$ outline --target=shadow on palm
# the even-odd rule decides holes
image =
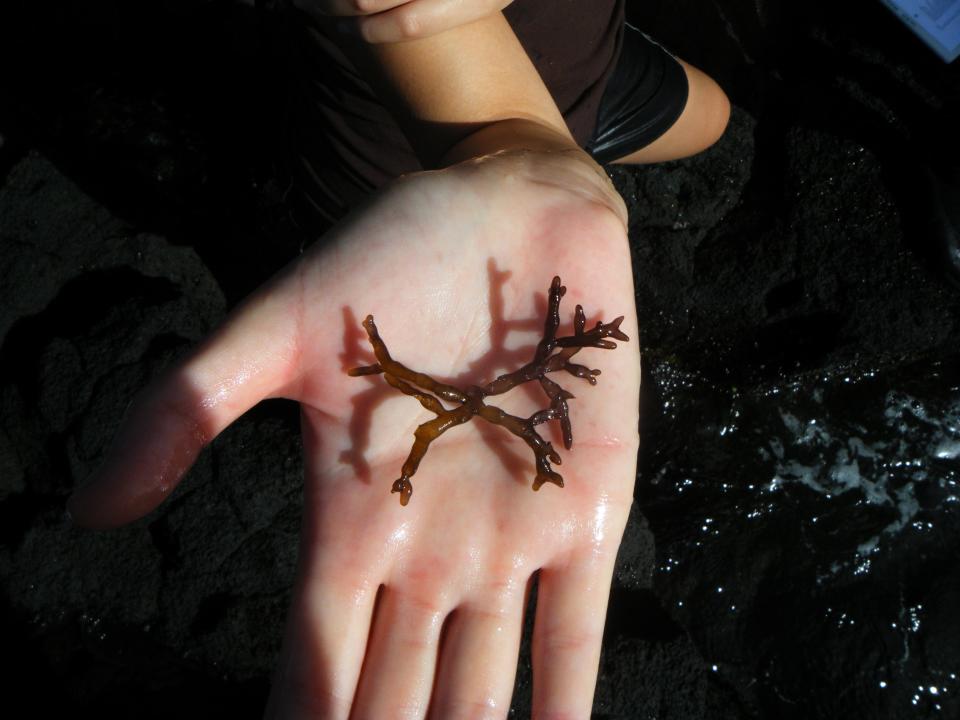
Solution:
[[[467,370],[455,376],[436,376],[435,380],[461,388],[471,385],[481,385],[501,373],[520,366],[532,357],[535,345],[529,343],[507,349],[506,342],[511,332],[533,332],[542,328],[546,302],[545,293],[535,293],[535,303],[539,313],[537,317],[509,320],[504,315],[503,286],[511,278],[512,272],[499,270],[494,259],[489,257],[486,268],[489,287],[489,306],[491,320],[489,330],[490,348],[480,356],[470,361]],[[365,482],[371,482],[370,467],[365,456],[369,446],[371,421],[376,408],[385,400],[396,395],[397,391],[391,388],[378,376],[367,376],[368,387],[355,394],[350,401],[353,407],[349,422],[350,447],[341,453],[341,461],[351,465],[356,476]],[[377,362],[360,321],[352,308],[343,307],[344,349],[340,356],[342,371],[346,373],[357,366],[371,365]],[[528,457],[511,449],[511,443],[498,431],[491,427],[482,427],[480,433],[485,443],[500,459],[507,473],[519,480],[534,469]],[[533,401],[542,397],[542,392],[529,383],[518,387]],[[554,440],[559,440],[560,435],[553,431]]]
[[[357,319],[375,314],[392,356],[405,366],[467,390],[528,363],[544,333],[547,285],[558,274],[569,289],[559,312],[558,336],[569,336],[575,305],[583,304],[594,322],[625,313],[624,332],[636,337],[632,275],[621,207],[595,166],[575,153],[514,153],[400,180],[248,299],[221,328],[141,395],[127,416],[97,481],[74,495],[70,507],[80,523],[110,528],[143,516],[165,499],[208,442],[259,400],[286,397],[301,404],[306,478],[299,572],[273,703],[279,716],[368,717],[423,716],[432,702],[440,717],[459,716],[445,707],[505,707],[512,687],[527,581],[540,570],[534,649],[535,685],[544,714],[588,715],[613,564],[632,498],[637,442],[639,359],[636,341],[610,353],[589,349],[575,359],[604,373],[596,387],[564,375],[564,384],[581,396],[570,407],[576,447],[562,458],[566,487],[533,492],[534,454],[521,439],[483,420],[463,423],[433,444],[416,476],[423,489],[406,509],[388,491],[426,414],[417,401],[386,386],[384,377],[351,378],[344,370],[372,361]],[[517,417],[527,418],[555,402],[528,381],[490,403]]]
[[[359,322],[351,307],[342,308],[344,323],[344,351],[340,356],[343,372],[372,381],[368,389],[354,394],[348,432],[353,445],[342,452],[339,461],[351,465],[357,478],[370,483],[370,467],[365,456],[369,444],[371,420],[377,406],[393,394],[387,384],[421,401],[437,418],[418,427],[410,457],[425,458],[426,449],[416,447],[424,442],[421,431],[432,427],[425,442],[439,439],[457,413],[467,421],[477,418],[479,437],[500,461],[506,474],[520,482],[532,472],[534,491],[546,480],[562,486],[562,477],[550,469],[549,462],[561,464],[561,458],[553,449],[553,443],[562,443],[569,452],[573,439],[569,403],[577,397],[557,381],[562,369],[594,386],[601,371],[570,360],[583,348],[616,349],[616,343],[605,338],[628,341],[618,327],[622,317],[606,325],[599,319],[591,330],[585,332],[585,316],[580,305],[576,306],[573,334],[563,335],[558,304],[565,287],[553,301],[554,324],[548,322],[549,310],[546,294],[534,293],[533,300],[538,317],[506,320],[504,310],[503,287],[513,273],[499,270],[494,257],[487,260],[489,318],[489,347],[482,355],[469,361],[467,370],[455,376],[425,377],[426,382],[439,384],[430,388],[407,377],[412,385],[388,373],[385,378],[374,354],[367,348],[367,335],[357,330]],[[496,401],[498,394],[516,389],[526,395],[530,403],[540,403],[540,409],[530,417],[503,416],[495,405],[491,409],[482,401],[473,404],[473,414],[459,413],[471,404],[470,397]],[[526,333],[541,330],[541,343],[506,347],[511,332]],[[516,451],[516,445],[504,431],[525,440],[537,461],[536,467]],[[405,466],[404,479],[396,481],[393,492],[403,490],[401,504],[406,505],[412,486]],[[546,342],[555,343],[561,348],[551,369],[546,369],[553,352],[541,346]],[[492,427],[505,419],[500,432]],[[460,395],[456,399],[441,394]],[[448,402],[440,404],[440,395]],[[402,364],[397,369],[408,371]]]

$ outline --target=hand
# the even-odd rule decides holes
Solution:
[[[613,565],[632,499],[637,446],[639,373],[632,275],[621,202],[597,167],[580,152],[509,152],[402,179],[332,231],[326,238],[243,304],[213,336],[136,400],[97,479],[71,497],[70,510],[78,524],[113,527],[148,513],[168,495],[206,442],[264,397],[285,397],[301,402],[305,463],[305,504],[298,576],[268,714],[272,717],[505,717],[511,700],[527,588],[535,572],[540,571],[533,643],[534,717],[589,717]],[[614,350],[584,349],[575,360],[603,370],[596,386],[562,372],[551,376],[577,396],[570,403],[574,445],[558,468],[566,483],[532,492],[533,452],[517,437],[478,418],[450,430],[431,445],[413,480],[414,494],[405,508],[390,490],[410,449],[416,425],[432,418],[415,399],[387,387],[382,375],[349,377],[345,369],[374,362],[358,319],[371,312],[393,357],[409,367],[468,388],[528,362],[543,331],[544,295],[555,273],[569,289],[560,307],[560,335],[570,335],[574,306],[583,303],[589,324],[624,314],[622,328],[632,339]],[[523,418],[549,404],[534,383],[487,401]],[[537,427],[544,438],[562,448],[552,421]]]
[[[340,26],[346,33],[357,34],[370,44],[389,43],[417,39],[431,36],[458,26],[467,24],[505,8],[513,0],[295,0],[295,6],[313,15],[341,17]]]

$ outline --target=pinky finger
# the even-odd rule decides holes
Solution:
[[[534,675],[533,700],[533,718],[571,718],[590,717],[599,661],[615,553],[584,553],[562,566],[541,569],[532,650]]]

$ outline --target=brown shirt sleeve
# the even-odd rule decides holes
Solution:
[[[550,92],[578,144],[583,146],[590,140],[595,124],[601,97],[619,54],[624,18],[624,0],[516,0],[503,12]]]
[[[329,221],[338,219],[360,200],[394,177],[422,169],[411,147],[389,112],[331,38],[326,35],[303,14],[288,8],[284,38],[294,80],[289,139],[292,176],[306,211]],[[504,13],[548,88],[578,144],[587,144],[593,131],[602,94],[619,54],[624,16],[623,0],[515,0]]]

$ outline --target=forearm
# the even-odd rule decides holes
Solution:
[[[481,154],[512,148],[548,149],[570,149],[576,146],[558,109],[536,70],[501,13],[496,13],[483,19],[424,39],[372,47],[358,40],[345,40],[344,48],[394,113],[425,166],[436,167]]]

